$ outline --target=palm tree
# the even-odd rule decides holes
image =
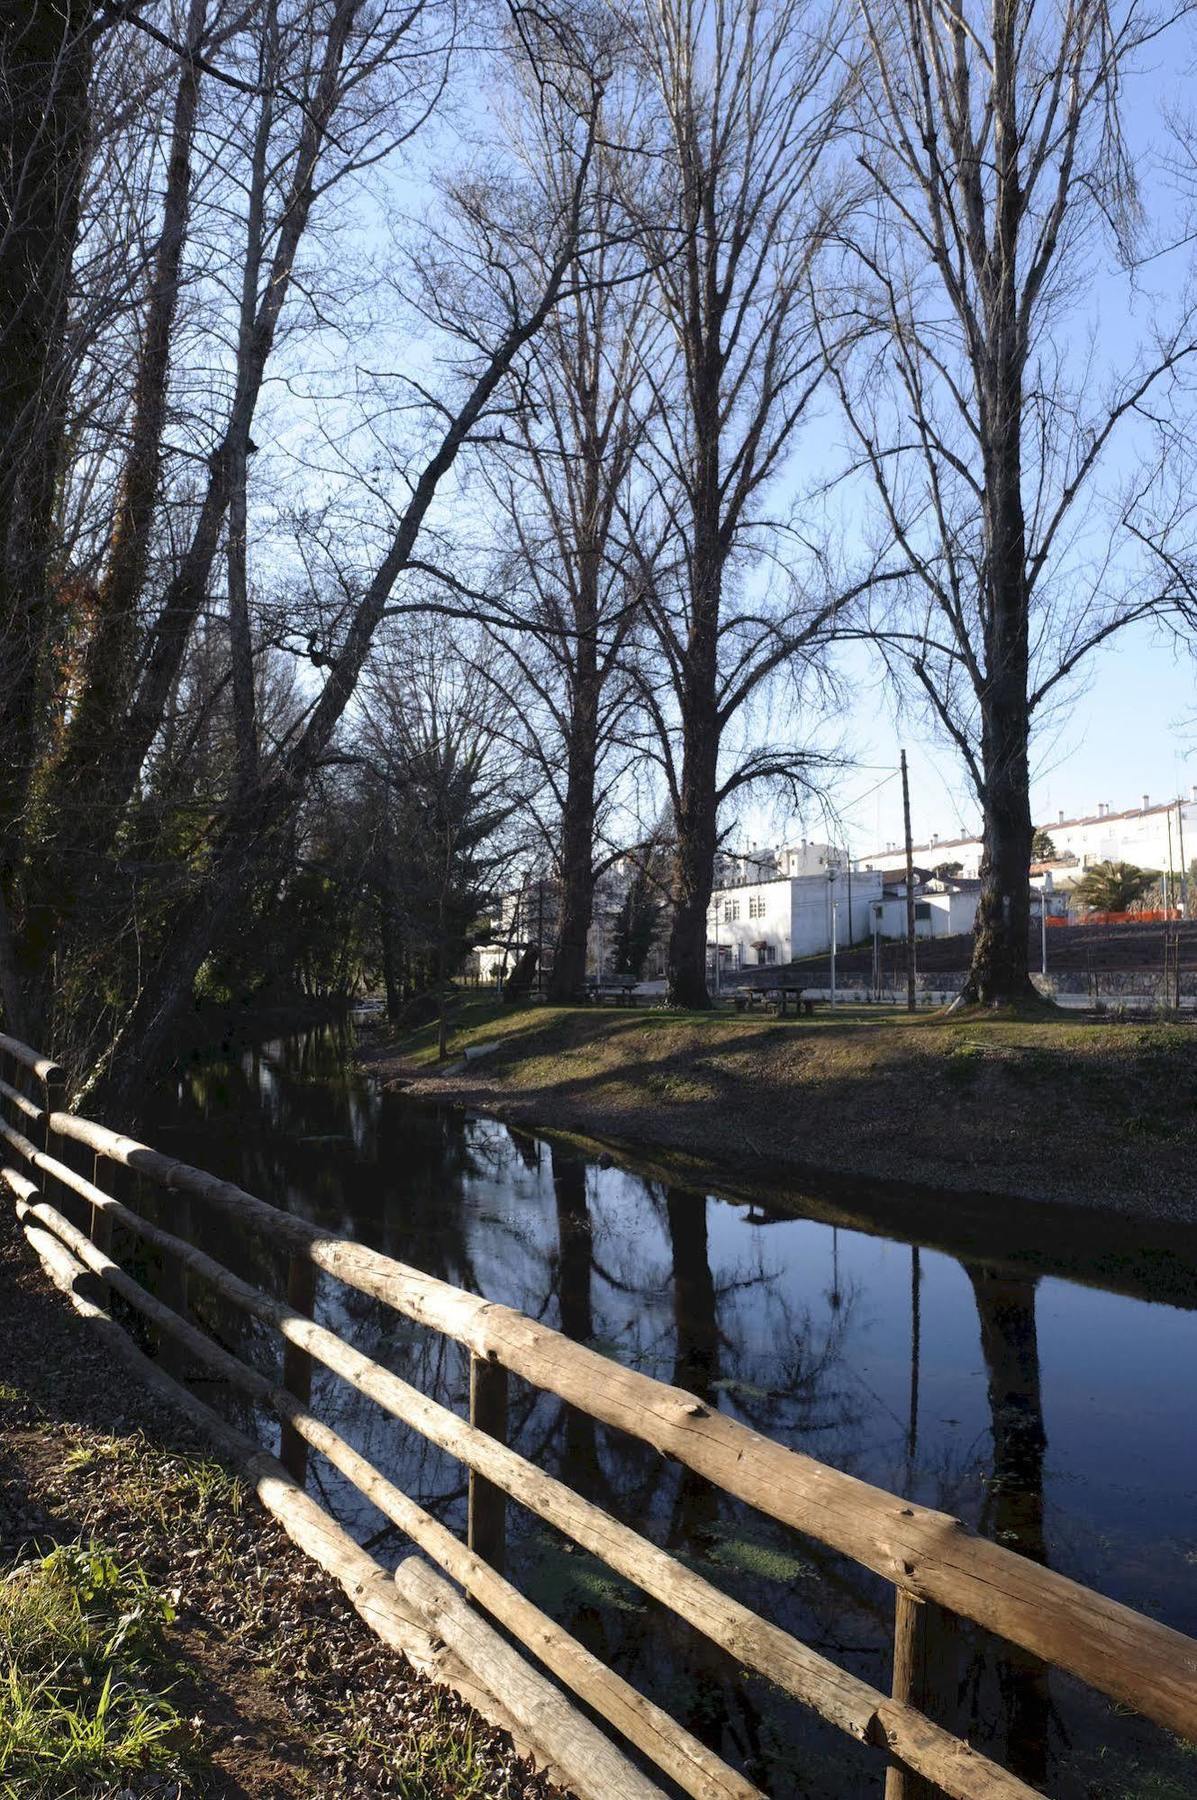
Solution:
[[[1143,899],[1159,879],[1159,872],[1146,870],[1123,861],[1103,861],[1093,865],[1076,885],[1075,894],[1079,901],[1092,909],[1110,912],[1124,912]]]

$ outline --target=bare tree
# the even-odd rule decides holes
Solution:
[[[275,855],[307,787],[326,759],[383,617],[406,609],[391,595],[401,576],[418,564],[416,545],[438,491],[472,434],[484,425],[509,367],[544,325],[568,289],[581,245],[593,244],[589,215],[590,173],[604,72],[584,56],[572,30],[540,16],[521,21],[516,53],[535,59],[572,160],[573,177],[554,206],[528,218],[528,238],[536,237],[538,257],[513,268],[510,235],[493,221],[488,184],[469,182],[460,193],[461,229],[473,250],[460,243],[454,265],[472,276],[477,303],[467,331],[457,331],[456,392],[434,395],[416,379],[404,385],[417,392],[425,419],[435,423],[397,474],[404,496],[392,509],[385,545],[362,580],[347,578],[320,665],[326,674],[303,720],[238,804],[229,806],[212,833],[204,874],[96,1076],[127,1104],[143,1079],[145,1067],[161,1055],[180,1006],[206,956],[230,929],[245,883]],[[161,683],[174,635],[192,602],[192,590],[169,594],[146,659],[146,680]],[[180,570],[183,581],[197,554],[204,523],[219,500],[206,490],[195,534]],[[252,406],[239,385],[230,431],[241,432]],[[135,758],[128,748],[122,754],[122,780],[136,777]],[[224,499],[228,490],[222,464],[212,468]],[[320,80],[334,50],[326,42]],[[454,320],[447,311],[439,323],[452,333]],[[273,305],[270,282],[262,306]],[[302,205],[311,204],[311,176]]]
[[[4,130],[0,145],[0,842],[0,944],[6,1009],[19,1021],[23,1016],[14,963],[5,951],[15,855],[15,829],[25,809],[36,758],[39,702],[53,611],[50,577],[54,504],[61,468],[69,368],[64,354],[71,268],[87,154],[94,6],[91,0],[31,0],[29,7],[6,7],[0,22],[0,86],[4,107]]]
[[[549,997],[566,1002],[583,986],[596,879],[597,831],[621,772],[621,727],[634,696],[624,664],[640,618],[637,569],[620,527],[633,508],[627,494],[643,424],[634,401],[651,329],[639,256],[628,242],[600,158],[596,170],[595,223],[601,242],[584,280],[580,268],[571,292],[511,375],[512,424],[501,442],[483,446],[479,459],[510,547],[501,564],[509,590],[510,624],[489,626],[492,678],[523,696],[524,753],[539,770],[552,804],[545,832],[560,883]]]
[[[722,759],[728,727],[775,672],[811,656],[842,601],[828,593],[816,562],[810,587],[783,571],[780,600],[765,575],[779,540],[763,501],[781,472],[823,376],[812,302],[820,253],[838,223],[845,196],[830,167],[845,92],[840,25],[812,0],[786,0],[766,10],[753,0],[661,0],[643,17],[643,53],[652,75],[660,124],[651,171],[640,187],[643,227],[660,309],[672,333],[675,353],[667,369],[644,371],[652,393],[653,452],[643,460],[655,485],[661,555],[645,571],[645,585],[664,663],[664,682],[644,684],[674,818],[673,922],[668,961],[669,994],[673,1004],[706,1007],[706,926],[721,803],[754,780],[800,773],[804,760],[784,741],[756,745],[729,773]],[[797,535],[786,548],[802,555]]]
[[[1166,408],[1179,371],[1194,352],[1193,314],[1184,308],[1170,325],[1161,307],[1141,344],[1118,345],[1080,307],[1100,249],[1109,246],[1128,283],[1138,204],[1135,174],[1121,128],[1121,106],[1138,56],[1165,25],[1133,0],[1112,9],[1101,0],[1074,0],[1045,14],[1028,0],[1000,0],[990,9],[957,1],[938,9],[917,0],[859,0],[872,71],[859,90],[860,162],[873,187],[851,235],[863,337],[847,369],[831,357],[846,414],[906,579],[900,611],[879,609],[875,622],[891,662],[907,675],[961,755],[983,810],[982,894],[966,998],[990,1005],[1028,998],[1028,877],[1032,840],[1028,758],[1032,726],[1092,650],[1154,603],[1125,557],[1124,504],[1105,505],[1098,481],[1120,438],[1133,437],[1146,412]]]
[[[470,644],[453,640],[443,619],[408,623],[399,635],[393,628],[378,641],[365,670],[349,736],[353,754],[365,767],[375,828],[370,877],[378,897],[381,946],[389,1009],[394,1018],[402,1000],[418,992],[435,996],[441,1057],[446,1052],[448,989],[474,939],[474,931],[502,885],[521,840],[512,823],[520,809],[520,778],[514,762],[506,703],[482,672],[480,659]]]

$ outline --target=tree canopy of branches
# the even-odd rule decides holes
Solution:
[[[491,679],[519,699],[524,723],[520,746],[547,790],[546,851],[559,887],[557,928],[547,992],[565,1002],[583,988],[602,834],[627,764],[627,725],[634,698],[632,678],[641,622],[637,572],[626,526],[636,507],[632,478],[645,424],[636,400],[655,328],[641,255],[619,200],[613,154],[607,147],[594,160],[594,224],[601,240],[587,270],[578,265],[560,306],[508,373],[509,423],[500,438],[478,446],[476,462],[495,503],[503,545],[494,573],[504,598],[493,602],[488,648]],[[555,194],[565,175],[555,145],[538,129],[524,151],[536,178]],[[629,129],[610,98],[602,123],[604,141]]]
[[[23,102],[9,117],[8,170],[19,174],[4,274],[10,292],[31,271],[34,293],[0,323],[8,410],[0,540],[11,559],[1,623],[6,768],[1,971],[6,1017],[25,1033],[71,1048],[116,1095],[129,1096],[166,1042],[204,961],[220,950],[243,916],[244,896],[292,852],[296,817],[331,755],[379,627],[404,579],[417,579],[415,548],[439,493],[464,446],[484,426],[511,363],[538,333],[583,265],[593,242],[591,169],[605,66],[571,24],[550,16],[512,13],[492,52],[492,67],[514,71],[525,103],[542,114],[561,174],[553,192],[526,191],[523,228],[526,255],[513,260],[511,235],[494,223],[518,172],[468,170],[455,191],[453,257],[457,283],[473,293],[468,328],[444,313],[432,322],[443,363],[435,390],[423,378],[371,375],[383,410],[407,423],[386,445],[388,481],[358,486],[350,554],[333,563],[316,528],[302,531],[297,566],[252,612],[246,537],[252,511],[250,472],[267,449],[257,518],[288,456],[272,455],[271,426],[302,440],[299,422],[262,408],[272,381],[318,393],[333,340],[353,330],[353,316],[328,317],[345,280],[336,255],[353,235],[337,211],[366,179],[399,178],[406,144],[438,104],[454,50],[455,12],[439,0],[191,0],[184,17],[171,5],[97,11],[36,3],[26,33],[7,25],[1,50]],[[197,644],[208,647],[204,706],[221,705],[228,728],[201,808],[193,794],[170,792],[164,748],[181,731],[204,731],[204,717],[181,718]],[[294,708],[276,736],[261,708],[260,664],[271,648],[307,663]],[[323,502],[342,500],[333,458],[311,459],[313,441],[328,447],[335,408],[312,404],[304,443],[293,448]],[[13,449],[34,422],[41,472]]]
[[[670,333],[671,352],[643,372],[652,399],[651,443],[642,460],[654,492],[660,550],[652,557],[641,535],[646,601],[659,644],[664,680],[645,682],[643,694],[673,814],[675,845],[668,983],[673,1004],[707,1007],[706,926],[721,805],[759,780],[802,782],[807,764],[787,734],[753,743],[728,767],[730,729],[775,675],[798,675],[815,659],[844,599],[816,557],[806,557],[808,580],[796,576],[785,553],[803,548],[803,531],[769,514],[767,502],[821,381],[822,363],[816,319],[821,252],[843,217],[847,197],[831,160],[845,96],[840,21],[808,0],[786,0],[766,10],[749,0],[665,0],[642,15],[643,53],[651,75],[657,124],[652,171],[639,207],[657,305]]]
[[[167,1048],[191,997],[384,982],[394,1011],[419,987],[442,991],[503,881],[549,898],[554,998],[583,987],[597,882],[611,869],[639,867],[620,920],[620,956],[634,972],[663,907],[670,1003],[706,1007],[707,916],[717,852],[737,805],[764,793],[800,809],[827,778],[842,639],[866,642],[959,754],[983,811],[982,891],[967,998],[992,1005],[1028,996],[1029,862],[1051,846],[1033,834],[1029,794],[1033,735],[1101,644],[1165,608],[1185,633],[1197,618],[1188,403],[1197,333],[1189,290],[1149,291],[1160,256],[1132,84],[1179,16],[1148,14],[1143,0],[945,0],[603,0],[461,12],[454,0],[30,0],[0,9],[0,996],[5,1028],[45,1045],[124,1108]]]

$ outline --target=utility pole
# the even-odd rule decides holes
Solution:
[[[900,765],[902,785],[905,843],[906,873],[906,926],[907,1010],[913,1013],[916,1009],[915,980],[915,925],[913,879],[913,855],[907,759],[903,748],[900,753]]]
[[[1168,854],[1168,868],[1163,882],[1164,896],[1164,914],[1166,923],[1170,907],[1170,902],[1174,902],[1176,893],[1176,883],[1173,865],[1173,844],[1170,807],[1166,815]]]
[[[1184,848],[1183,817],[1184,800],[1182,796],[1177,803],[1180,874],[1180,909],[1182,921],[1188,918],[1188,873]]]

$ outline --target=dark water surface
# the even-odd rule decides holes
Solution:
[[[913,1243],[890,1206],[885,1230],[835,1228],[799,1192],[735,1200],[674,1187],[482,1119],[384,1094],[348,1066],[346,1036],[323,1030],[190,1067],[144,1129],[161,1148],[234,1180],[268,1200],[528,1314],[840,1468],[962,1517],[981,1531],[1178,1628],[1197,1636],[1197,1265],[1183,1233],[1143,1249],[1144,1234],[1042,1209],[1043,1246],[1026,1243],[1026,1214],[1017,1214],[1022,1261],[1003,1255],[1001,1219],[950,1255],[952,1220]],[[893,1590],[847,1561],[754,1514],[652,1452],[514,1382],[511,1441],[530,1457],[864,1679],[887,1688]],[[535,1519],[511,1508],[511,1570],[521,1587],[774,1795],[850,1796],[880,1793],[874,1760],[731,1661]],[[956,1723],[1037,1786],[1081,1800],[1172,1800],[1197,1795],[1197,1754],[978,1633],[963,1643]],[[316,1373],[315,1409],[391,1477],[452,1526],[464,1525],[464,1472],[324,1371]],[[463,1353],[365,1297],[325,1281],[317,1297],[318,1318],[444,1403],[465,1411],[467,1374]],[[314,1456],[309,1484],[386,1563],[405,1553],[405,1544],[336,1472]],[[203,1241],[233,1267],[279,1292],[286,1277],[211,1218]],[[199,1293],[197,1307],[223,1338],[269,1366],[278,1346]],[[867,1224],[872,1203],[865,1195],[853,1213]]]

